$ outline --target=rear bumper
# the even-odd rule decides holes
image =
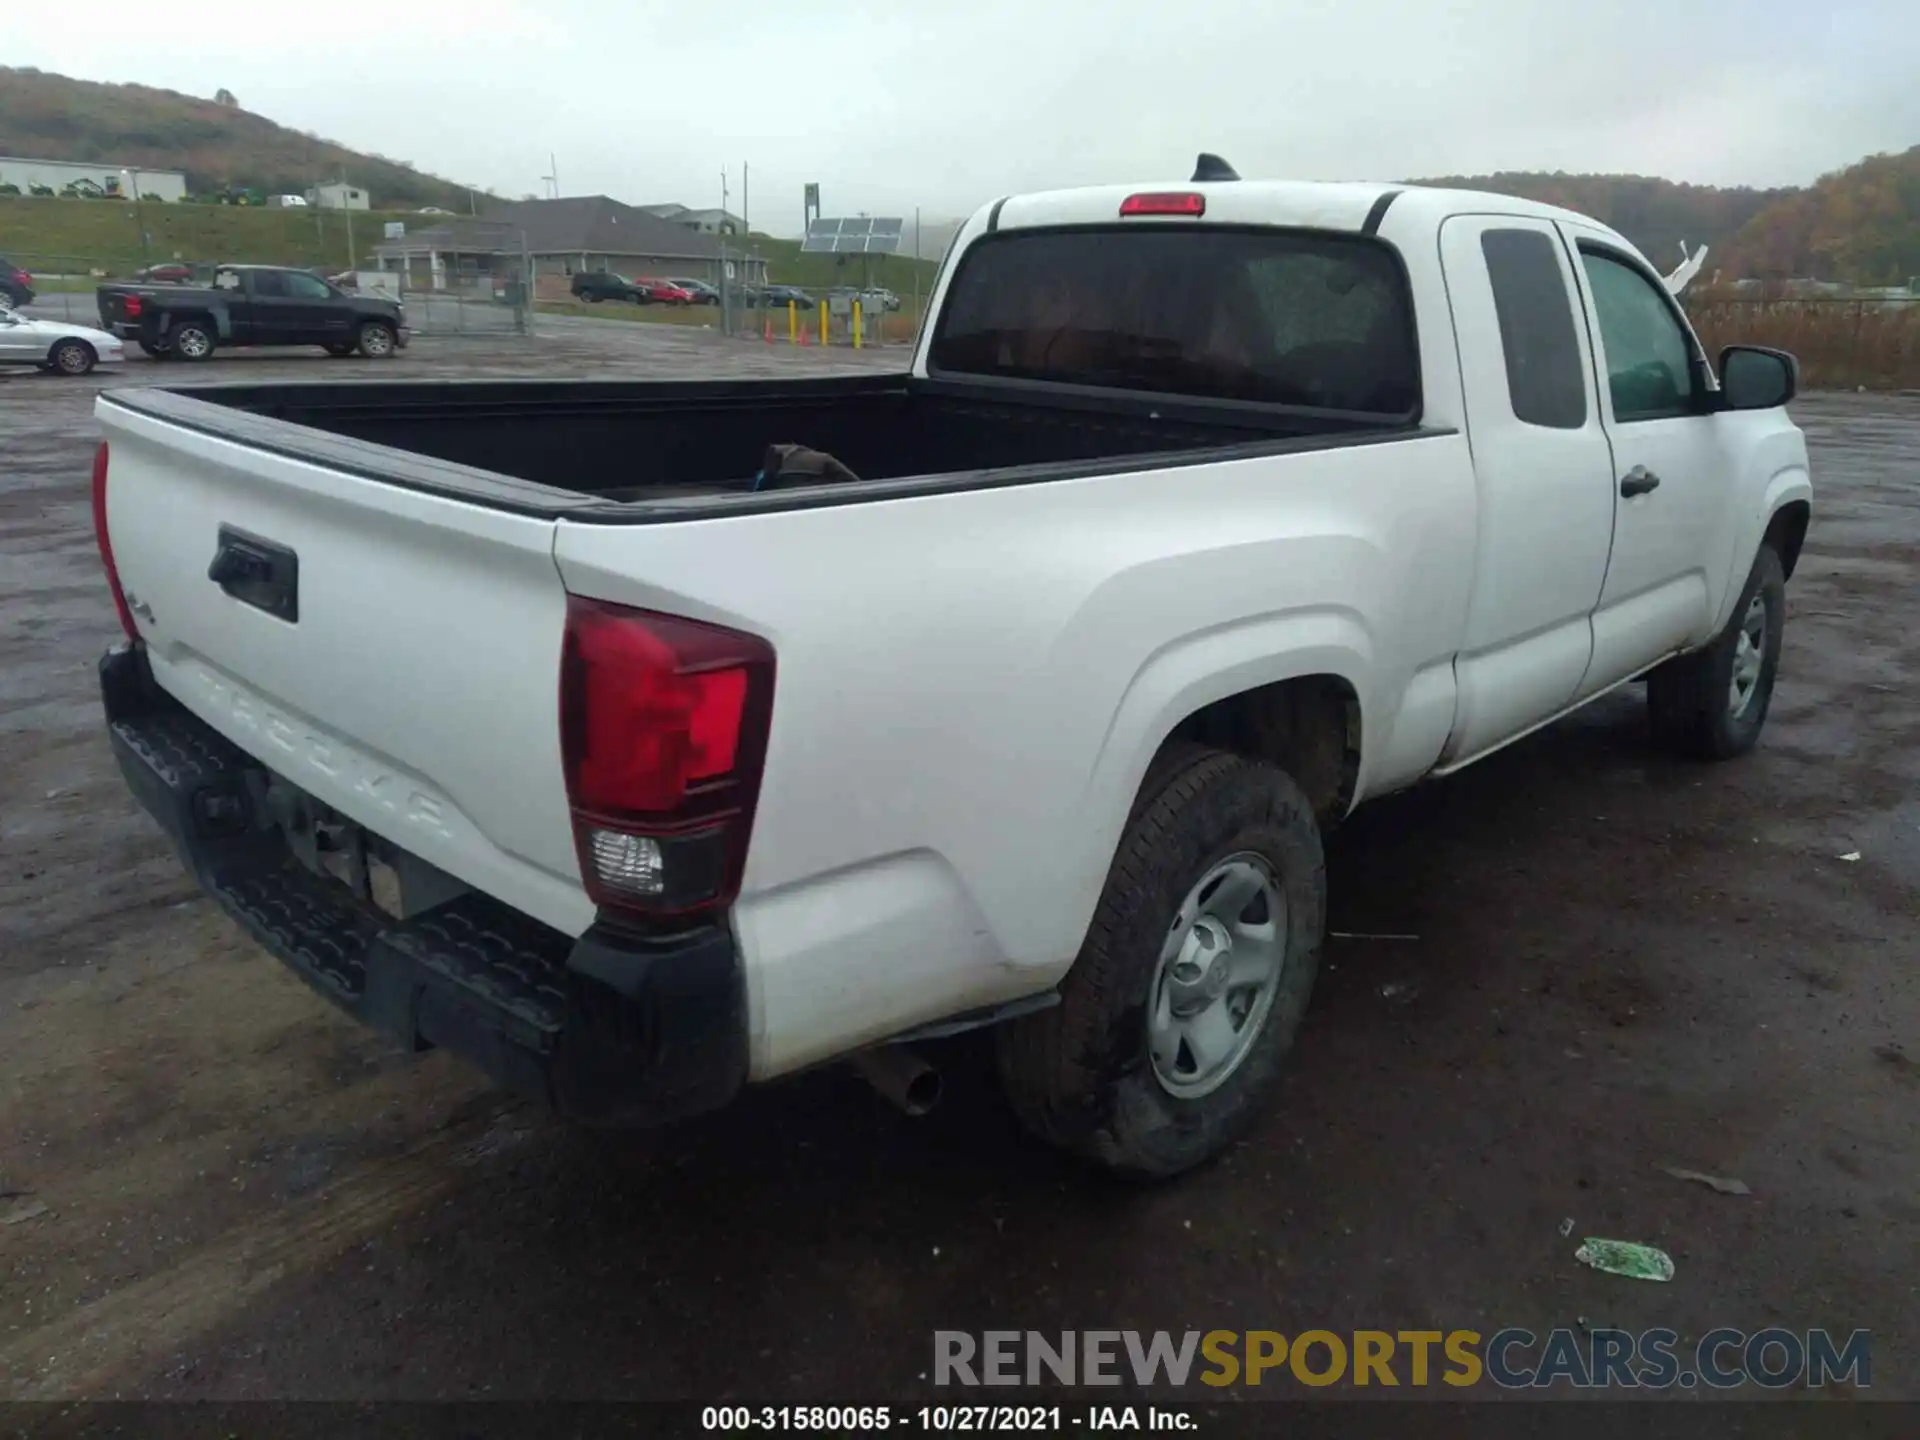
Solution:
[[[167,834],[201,885],[249,934],[327,999],[409,1051],[443,1047],[477,1065],[496,1081],[574,1119],[603,1124],[650,1124],[720,1107],[744,1085],[748,1062],[743,982],[738,957],[728,930],[711,925],[668,936],[641,935],[602,920],[576,941],[487,897],[471,892],[401,921],[361,901],[342,883],[301,866],[263,801],[269,771],[154,685],[141,644],[111,649],[100,663],[102,694],[115,756],[133,794]]]

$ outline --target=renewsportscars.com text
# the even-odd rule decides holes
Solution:
[[[1541,1334],[1515,1327],[1486,1334],[1470,1330],[1307,1330],[1290,1336],[1276,1331],[935,1331],[933,1381],[939,1386],[1190,1386],[1331,1385],[1472,1387],[1488,1383],[1507,1389],[1783,1388],[1847,1383],[1863,1389],[1871,1385],[1871,1332],[1716,1329],[1686,1342],[1675,1330],[1554,1329]]]

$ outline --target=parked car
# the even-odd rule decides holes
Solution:
[[[635,282],[646,291],[649,303],[681,305],[690,305],[694,303],[694,295],[675,281],[650,277],[645,277]]]
[[[35,298],[32,275],[4,257],[0,257],[0,297],[16,308],[24,307],[32,303]]]
[[[1323,832],[1364,802],[1467,765],[1642,677],[1656,739],[1687,756],[1733,758],[1760,740],[1812,495],[1790,355],[1732,345],[1711,362],[1658,274],[1620,234],[1578,214],[1508,196],[1416,187],[1215,181],[1023,195],[976,212],[954,243],[933,316],[901,373],[694,381],[536,381],[105,391],[94,486],[99,548],[124,635],[100,666],[109,737],[128,782],[210,894],[268,950],[340,1006],[411,1050],[446,1047],[563,1112],[597,1122],[648,1122],[722,1105],[743,1087],[843,1058],[909,1110],[938,1093],[917,1039],[992,1024],[1012,1110],[1044,1139],[1123,1172],[1173,1174],[1228,1148],[1271,1096],[1308,1008],[1327,916]],[[1677,825],[1697,790],[1661,785]]]
[[[196,278],[195,266],[184,262],[165,262],[137,270],[133,277],[137,281],[157,283],[183,284],[192,283]]]
[[[570,290],[573,298],[590,303],[598,303],[610,299],[642,304],[651,303],[652,297],[644,282],[635,282],[615,273],[606,271],[578,271],[573,275]]]
[[[717,287],[705,281],[685,278],[671,278],[666,283],[688,292],[692,304],[715,306],[720,305],[721,293]]]
[[[117,363],[124,359],[123,343],[114,336],[92,328],[55,320],[31,318],[0,304],[0,364],[36,366],[62,376],[82,376],[92,371],[97,363]]]
[[[818,302],[807,292],[797,287],[785,285],[768,285],[763,292],[764,302],[768,307],[786,307],[789,303],[802,310],[809,310],[815,308]]]
[[[410,335],[402,305],[386,297],[348,294],[308,270],[250,265],[225,265],[214,268],[211,285],[205,287],[152,284],[110,284],[97,287],[97,305],[104,327],[116,336],[136,341],[144,353],[155,358],[204,361],[221,348],[318,345],[334,356],[389,357],[409,343]]]

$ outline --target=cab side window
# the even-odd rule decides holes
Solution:
[[[252,292],[257,298],[288,298],[289,292],[287,277],[283,272],[267,270],[253,272]]]
[[[1558,429],[1581,429],[1587,421],[1587,389],[1575,320],[1575,304],[1561,269],[1558,246],[1552,236],[1537,230],[1507,228],[1484,231],[1480,245],[1490,278],[1501,337],[1513,414],[1524,423]]]
[[[1634,266],[1583,246],[1581,255],[1595,307],[1615,421],[1621,423],[1691,414],[1695,381],[1691,343],[1666,294]]]
[[[303,300],[325,300],[331,298],[332,292],[325,282],[312,275],[296,272],[288,272],[285,276],[288,292],[292,298]]]

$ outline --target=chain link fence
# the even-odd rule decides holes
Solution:
[[[323,277],[348,294],[387,295],[405,306],[406,324],[415,335],[442,337],[483,337],[530,333],[533,306],[526,278],[530,268],[526,256],[505,251],[497,255],[467,256],[459,268],[398,267],[344,271],[322,267],[290,267]],[[118,273],[93,257],[10,251],[0,257],[28,276],[23,293],[3,296],[29,316],[91,326],[102,324],[96,292],[102,284],[142,282],[149,278],[134,270]],[[157,261],[153,283],[185,286],[210,284],[216,267],[211,264]],[[19,284],[0,273],[0,290]]]

